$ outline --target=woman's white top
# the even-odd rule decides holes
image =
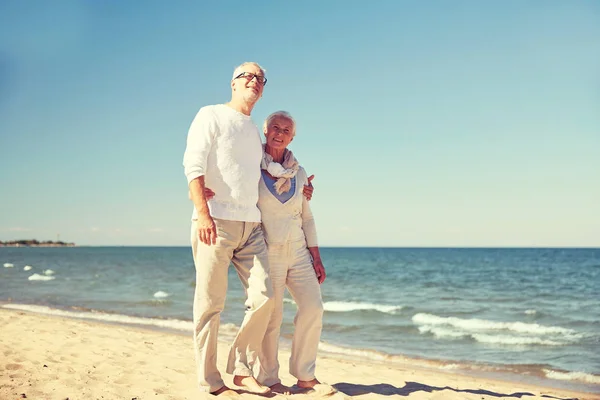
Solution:
[[[260,179],[259,190],[259,197],[258,206],[261,212],[263,230],[267,244],[275,244],[306,239],[307,247],[313,247],[318,246],[316,228],[313,215],[310,209],[309,203],[303,195],[303,186],[308,183],[306,171],[300,167],[295,180],[295,191],[293,196],[284,203],[272,194],[262,178]]]

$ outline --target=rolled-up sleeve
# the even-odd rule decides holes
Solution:
[[[213,112],[206,107],[199,110],[189,129],[186,147],[183,159],[184,172],[186,176],[188,184],[193,180],[206,174],[208,156],[213,144],[217,130],[216,118]]]
[[[302,229],[303,229],[307,244],[307,247],[314,247],[318,246],[317,234],[316,227],[314,219],[313,214],[310,208],[309,202],[303,195],[302,218]]]
[[[309,202],[302,193],[302,215],[301,213],[302,221],[302,227],[307,243],[307,247],[314,247],[318,246],[317,234],[316,227],[313,214],[310,207]],[[306,171],[301,167],[300,173],[296,176],[302,176],[302,181],[300,186],[299,184],[299,189],[303,190],[304,185],[308,185],[308,181]]]

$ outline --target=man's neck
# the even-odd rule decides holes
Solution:
[[[251,104],[244,101],[237,101],[233,99],[229,102],[224,104],[243,114],[250,116],[251,112],[252,111],[255,104],[256,103],[251,103]]]

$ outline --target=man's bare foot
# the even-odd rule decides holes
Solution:
[[[212,392],[210,392],[211,395],[218,396],[222,398],[229,399],[237,399],[241,398],[239,394],[226,386],[222,387],[216,391]]]
[[[315,378],[315,379],[308,381],[297,380],[297,386],[300,388],[307,389],[312,388],[316,385],[321,383]]]
[[[271,391],[271,392],[286,395],[290,395],[291,391],[290,387],[286,386],[281,383],[277,383],[269,387]]]
[[[262,394],[270,392],[270,388],[266,386],[262,385],[252,376],[241,376],[235,375],[233,381],[236,386],[243,388],[248,391],[253,393]]]

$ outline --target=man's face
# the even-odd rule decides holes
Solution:
[[[232,79],[232,88],[235,96],[243,99],[247,103],[255,103],[262,95],[264,89],[264,85],[261,81],[261,77],[265,77],[263,73],[257,65],[248,64],[241,68],[238,75],[239,77]],[[241,73],[244,76],[239,76]]]

